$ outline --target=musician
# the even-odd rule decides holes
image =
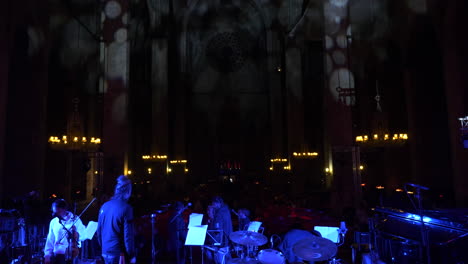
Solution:
[[[207,211],[207,218],[206,222],[203,223],[206,224],[210,226],[214,219],[214,215],[215,209],[211,203],[209,206],[208,204]]]
[[[294,254],[293,249],[294,245],[298,242],[304,239],[318,237],[322,236],[318,232],[314,231],[313,232],[305,230],[300,229],[300,224],[294,224],[292,229],[285,234],[284,238],[281,243],[278,247],[280,251],[282,251],[285,257],[288,261],[288,263],[301,262],[302,260]],[[308,263],[313,263],[312,261]]]
[[[250,222],[250,212],[248,209],[244,208],[240,208],[238,211],[237,216],[238,214],[239,231],[244,231],[248,229]]]
[[[187,234],[187,225],[183,217],[183,212],[186,208],[183,203],[178,201],[178,202],[174,203],[173,208],[173,212],[171,213],[169,225],[169,231],[168,250],[171,255],[175,258],[178,264],[185,264],[185,252],[184,247],[185,241]]]
[[[85,227],[80,219],[75,215],[67,210],[68,206],[65,200],[61,199],[57,199],[52,204],[52,215],[55,217],[50,221],[49,228],[44,251],[45,264],[59,264],[72,263],[73,259],[78,255],[80,245],[80,234],[84,234]]]
[[[223,199],[219,196],[215,196],[212,200],[212,204],[211,205],[213,209],[213,219],[210,223],[208,228],[211,230],[222,230],[225,237],[229,237],[230,233],[232,233],[233,229],[231,217],[230,212],[228,205],[224,203]],[[223,246],[227,245],[227,239],[222,239],[223,242]]]
[[[213,210],[208,214],[212,214],[212,218],[208,224],[208,229],[214,231],[212,234],[215,241],[211,241],[214,243],[220,243],[215,245],[220,247],[216,252],[210,251],[206,251],[209,262],[224,263],[229,258],[228,254],[229,250],[229,236],[233,230],[232,222],[229,207],[225,204],[223,199],[219,196],[215,196],[212,200],[211,207],[209,207],[209,210]]]
[[[136,263],[134,240],[133,208],[127,203],[132,193],[132,183],[126,176],[122,175],[117,178],[117,181],[112,199],[102,205],[99,212],[97,235],[98,235],[98,241],[102,248],[102,255],[105,264],[118,264],[122,254],[125,259],[125,263]]]

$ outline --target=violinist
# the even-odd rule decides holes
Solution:
[[[68,207],[66,201],[62,199],[57,199],[52,204],[52,213],[53,219],[50,221],[49,230],[46,241],[44,251],[45,264],[62,264],[73,263],[73,260],[78,256],[80,244],[79,235],[84,233],[85,227],[80,219],[74,214],[67,210]]]

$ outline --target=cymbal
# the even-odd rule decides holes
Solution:
[[[229,236],[230,240],[234,242],[242,245],[251,246],[259,246],[263,245],[267,243],[267,237],[257,232],[247,231],[238,231],[231,233]]]
[[[337,247],[335,243],[328,239],[319,237],[313,237],[301,240],[295,244],[294,243],[293,250],[294,254],[298,257],[303,259],[307,261],[321,261],[329,259],[336,255],[337,251]]]

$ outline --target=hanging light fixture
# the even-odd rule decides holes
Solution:
[[[379,147],[400,145],[406,142],[409,138],[407,133],[399,131],[398,133],[391,133],[388,128],[388,119],[386,115],[382,110],[381,101],[382,98],[379,91],[378,83],[376,80],[376,95],[374,99],[376,103],[376,108],[372,119],[372,123],[371,128],[372,134],[368,135],[360,135],[356,136],[355,140],[357,144],[363,145]]]
[[[80,114],[78,110],[79,98],[73,99],[74,109],[68,118],[67,123],[67,134],[60,137],[53,135],[49,137],[48,141],[50,145],[53,149],[60,150],[73,150],[80,151],[93,152],[97,150],[101,143],[101,139],[97,137],[93,136],[85,136]]]
[[[409,139],[407,132],[401,131],[393,131],[393,132],[389,130],[387,113],[383,111],[382,102],[383,97],[380,92],[378,80],[376,78],[375,85],[375,94],[374,98],[376,105],[375,109],[372,116],[370,131],[370,134],[357,135],[355,138],[355,142],[363,146],[375,147],[396,146],[402,145],[404,143]],[[373,0],[371,3],[370,9],[372,13],[373,23],[375,24],[375,17],[374,10],[375,6]],[[374,39],[371,42],[372,49],[370,50],[375,50],[374,45]]]

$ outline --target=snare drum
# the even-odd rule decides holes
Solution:
[[[285,264],[286,262],[284,255],[279,251],[272,249],[266,249],[262,250],[258,253],[257,258],[262,264]]]

